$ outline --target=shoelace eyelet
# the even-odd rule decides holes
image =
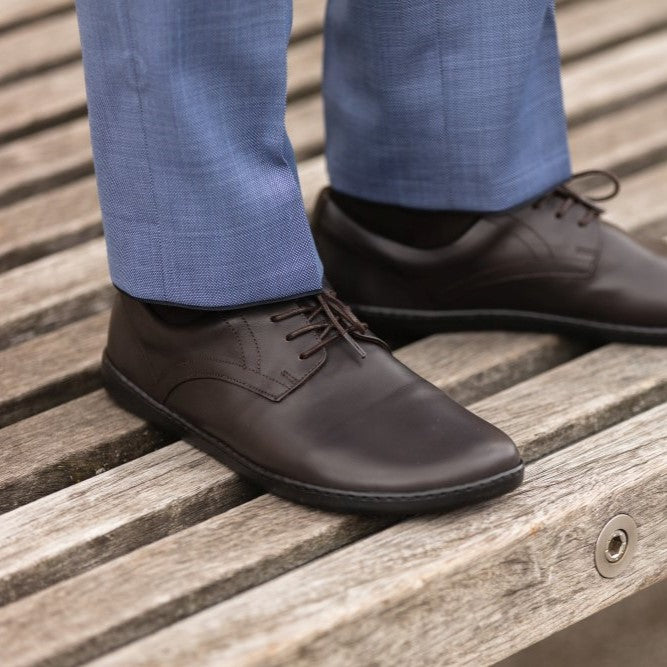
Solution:
[[[317,333],[319,340],[312,348],[300,354],[299,358],[303,360],[320,350],[333,341],[342,337],[362,358],[366,357],[366,353],[352,335],[362,335],[366,333],[368,326],[364,323],[359,321],[349,308],[340,301],[332,291],[325,290],[313,297],[313,302],[306,304],[302,303],[292,310],[270,316],[271,320],[276,322],[284,320],[296,315],[305,315],[308,323],[285,336],[285,340],[289,342],[304,334],[311,332]],[[320,316],[320,320],[314,321],[316,316]]]

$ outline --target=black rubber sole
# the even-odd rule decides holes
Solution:
[[[352,492],[310,485],[278,475],[252,462],[224,442],[201,430],[150,397],[121,373],[112,363],[105,354],[102,363],[102,376],[107,390],[117,404],[174,436],[180,438],[187,438],[188,442],[220,461],[245,479],[269,492],[295,502],[331,511],[392,515],[407,515],[419,513],[433,513],[489,499],[513,490],[522,483],[524,472],[524,463],[511,470],[473,483],[430,491],[405,494]]]
[[[531,331],[572,335],[602,342],[618,342],[659,345],[667,344],[667,328],[656,328],[607,323],[534,312],[507,310],[462,310],[440,311],[400,309],[354,304],[349,305],[358,317],[369,324],[374,333],[388,340],[407,340],[436,333],[475,330],[504,330]]]

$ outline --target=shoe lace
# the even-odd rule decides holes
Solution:
[[[299,315],[305,315],[309,323],[287,334],[286,339],[291,340],[310,332],[317,332],[320,338],[319,342],[298,356],[302,359],[306,359],[336,340],[342,338],[350,345],[361,358],[366,357],[366,353],[360,345],[354,340],[353,335],[364,335],[368,330],[368,325],[358,320],[349,307],[340,300],[333,291],[327,288],[322,292],[302,302],[296,307],[271,316],[271,321],[278,322]]]
[[[560,186],[553,191],[535,201],[532,207],[537,208],[547,199],[557,193],[563,200],[554,215],[558,218],[562,218],[573,205],[579,204],[585,207],[586,213],[578,222],[579,226],[585,226],[604,213],[604,209],[595,203],[609,200],[616,196],[620,190],[620,182],[614,173],[604,170],[587,170],[572,175],[568,182]],[[613,187],[611,192],[602,196],[585,196],[573,190],[570,186],[576,180],[586,179],[593,177],[601,177],[609,181]]]

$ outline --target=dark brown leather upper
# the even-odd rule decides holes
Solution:
[[[509,437],[462,407],[396,360],[379,339],[359,328],[352,336],[365,358],[327,323],[326,314],[316,310],[316,297],[232,311],[210,313],[186,325],[166,324],[146,305],[119,292],[112,313],[107,354],[114,366],[129,380],[169,410],[232,447],[244,457],[274,473],[309,484],[354,491],[405,492],[424,491],[474,482],[520,466],[519,454]]]
[[[484,216],[455,242],[433,249],[420,249],[400,244],[364,229],[337,207],[325,189],[320,198],[314,221],[315,238],[329,278],[337,290],[351,304],[426,310],[506,309],[550,314],[616,324],[647,327],[667,327],[667,249],[644,245],[600,218],[596,209],[577,197],[569,201],[567,189],[560,189],[533,205],[527,205],[510,212]]]

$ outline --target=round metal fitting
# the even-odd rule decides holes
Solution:
[[[637,547],[637,526],[633,518],[626,514],[619,514],[610,519],[602,529],[596,542],[595,553],[595,565],[600,575],[606,578],[612,578],[618,576],[628,567],[632,560]]]

